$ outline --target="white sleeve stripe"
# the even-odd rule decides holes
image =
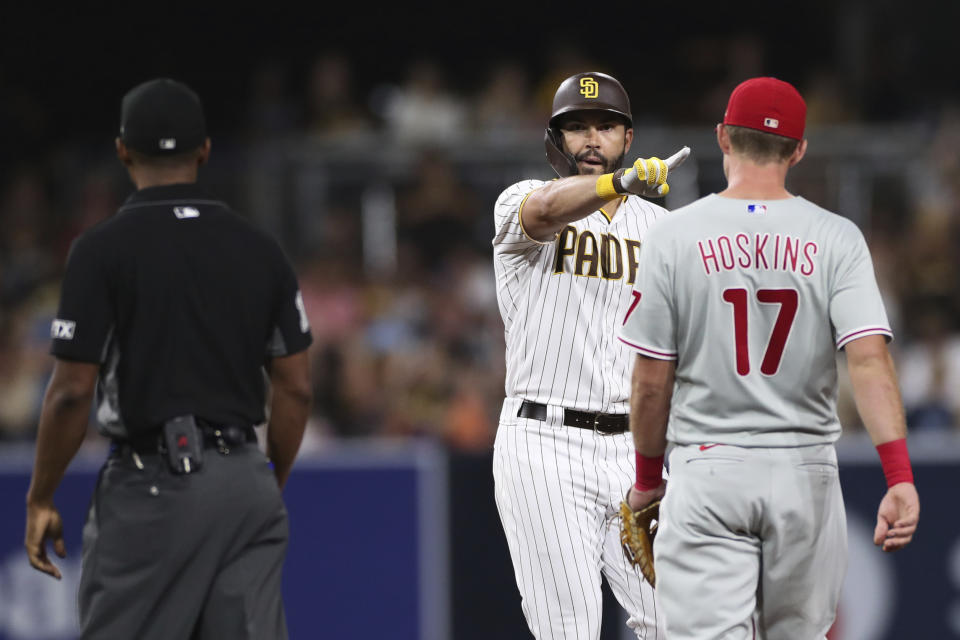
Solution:
[[[640,353],[649,357],[662,360],[677,360],[677,352],[666,352],[654,350],[628,341],[621,337],[618,337],[619,340]]]
[[[884,335],[892,339],[893,337],[892,331],[888,328],[884,327],[869,327],[852,331],[837,339],[836,343],[839,350],[841,348],[846,344],[855,339],[871,335]]]

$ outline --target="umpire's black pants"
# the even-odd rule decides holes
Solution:
[[[227,456],[206,448],[202,470],[188,475],[173,475],[160,454],[141,455],[143,469],[138,468],[131,453],[112,455],[102,469],[83,533],[83,555],[79,597],[81,638],[112,640],[286,639],[287,632],[281,595],[281,575],[288,539],[288,519],[277,483],[264,454],[253,444],[232,448]]]

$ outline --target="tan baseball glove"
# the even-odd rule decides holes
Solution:
[[[622,547],[627,558],[634,566],[638,566],[645,579],[654,587],[656,586],[656,577],[653,554],[653,545],[658,526],[660,500],[656,500],[638,511],[633,511],[626,501],[622,501],[620,506],[621,524],[621,530],[620,535]]]

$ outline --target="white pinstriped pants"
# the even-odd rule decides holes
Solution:
[[[558,410],[550,406],[546,422],[516,417],[520,401],[511,397],[505,401],[495,444],[493,465],[496,503],[505,532],[527,623],[538,640],[598,640],[602,614],[601,574],[606,577],[614,595],[629,615],[627,625],[643,640],[665,640],[662,615],[658,615],[653,590],[625,559],[619,540],[619,504],[635,476],[634,451],[630,434],[602,435],[584,429],[562,426]]]

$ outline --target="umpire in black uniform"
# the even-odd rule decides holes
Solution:
[[[287,638],[281,594],[281,571],[288,539],[287,516],[280,492],[301,442],[311,402],[307,354],[311,336],[295,274],[278,244],[195,185],[198,171],[211,153],[200,99],[184,84],[161,78],[135,87],[123,98],[117,153],[137,188],[114,217],[83,233],[71,247],[52,336],[55,367],[43,402],[32,481],[27,496],[26,548],[32,566],[59,579],[61,573],[47,557],[46,540],[63,557],[62,521],[53,502],[54,492],[85,436],[94,391],[100,431],[112,441],[111,453],[102,470],[84,529],[79,605],[82,638],[125,639]],[[269,374],[270,408],[265,457],[257,443],[253,425],[264,422],[267,387],[263,370]]]

